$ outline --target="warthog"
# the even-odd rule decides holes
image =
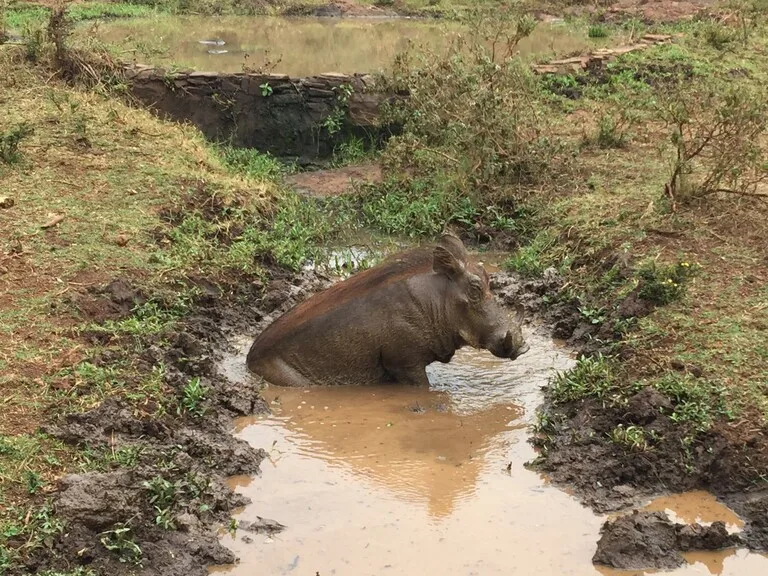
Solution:
[[[426,366],[435,361],[449,362],[457,349],[467,345],[488,350],[497,357],[515,359],[529,349],[522,336],[520,315],[510,323],[503,309],[495,302],[490,290],[488,275],[482,266],[470,260],[463,244],[456,236],[445,234],[433,248],[418,248],[393,256],[376,266],[339,283],[299,304],[277,319],[255,339],[247,356],[247,368],[272,384],[284,386],[335,385],[395,383],[428,385]]]

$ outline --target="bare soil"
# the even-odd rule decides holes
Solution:
[[[375,163],[368,163],[364,164],[352,165],[340,168],[303,172],[286,178],[286,183],[292,186],[299,192],[319,197],[337,196],[349,191],[357,184],[371,184],[380,182],[382,178],[382,173],[380,165]]]

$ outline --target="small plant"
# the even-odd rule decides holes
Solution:
[[[592,25],[588,28],[588,38],[607,38],[610,34],[608,27],[603,24],[600,23]]]
[[[604,308],[594,308],[587,306],[579,307],[579,311],[584,319],[592,324],[600,324],[605,321],[606,317],[606,312]]]
[[[645,431],[642,427],[631,425],[626,427],[622,424],[618,424],[610,433],[609,438],[616,444],[632,450],[639,451],[646,451],[650,448],[647,440]]]
[[[724,402],[724,389],[704,379],[698,379],[688,375],[682,375],[674,373],[669,373],[651,383],[655,388],[670,397],[675,405],[669,417],[672,421],[680,424],[689,426],[693,435],[709,430],[716,416],[728,416],[729,413]]]
[[[143,487],[149,492],[149,502],[156,507],[165,509],[170,507],[175,503],[177,495],[177,484],[169,481],[161,476],[157,476],[152,479],[143,483]]]
[[[666,305],[680,298],[685,292],[686,284],[689,279],[697,273],[698,266],[685,261],[666,266],[660,266],[653,260],[646,263],[639,268],[637,274],[640,282],[639,287],[639,296],[644,299],[657,305]]]
[[[41,478],[40,475],[33,471],[28,470],[25,474],[25,479],[27,490],[29,494],[34,494],[38,492],[38,490],[44,486],[44,483]]]
[[[595,141],[598,146],[603,149],[614,148],[621,148],[626,145],[628,137],[628,128],[631,123],[627,117],[623,115],[618,116],[608,113],[604,113],[599,117],[597,127],[597,132],[595,136]]]
[[[341,143],[334,148],[332,163],[334,167],[339,167],[359,163],[368,158],[370,154],[366,149],[365,143],[362,139],[353,137]]]
[[[344,109],[340,107],[335,107],[332,111],[320,124],[321,128],[323,128],[331,135],[338,133],[342,128],[346,113]]]
[[[227,167],[239,173],[261,181],[277,181],[290,169],[268,153],[263,153],[255,149],[237,148],[226,146],[216,147],[216,149],[219,155]]]
[[[540,232],[531,243],[518,249],[518,251],[506,262],[506,266],[510,269],[524,276],[531,277],[540,276],[551,263],[548,252],[555,243],[556,239],[551,235],[546,232]]]
[[[264,97],[268,97],[272,95],[273,93],[273,89],[270,85],[270,84],[266,82],[260,85],[259,86],[259,87],[261,91],[261,95]]]
[[[172,511],[170,507],[166,508],[162,508],[158,506],[155,506],[156,515],[155,520],[155,524],[166,530],[174,530],[176,527],[174,520]]]
[[[1,132],[0,133],[0,158],[7,164],[16,164],[21,158],[21,154],[19,150],[19,146],[22,141],[34,133],[34,129],[25,123],[21,123]]]
[[[199,377],[195,377],[187,383],[182,392],[182,396],[180,408],[180,413],[185,412],[198,417],[203,416],[205,412],[205,408],[201,404],[206,398],[206,388],[202,384]]]
[[[130,527],[124,524],[116,524],[112,529],[101,533],[101,544],[108,550],[115,552],[119,555],[119,561],[123,563],[131,563],[141,567],[142,563],[142,551],[138,544],[132,539],[132,531]]]
[[[708,22],[703,31],[704,39],[707,44],[718,50],[723,50],[738,39],[738,31],[735,30],[718,22]]]

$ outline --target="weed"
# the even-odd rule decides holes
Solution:
[[[24,139],[30,136],[34,133],[34,129],[26,123],[22,123],[0,132],[0,158],[7,164],[15,164],[19,162],[22,156],[19,150],[19,146]]]
[[[588,38],[606,38],[610,35],[610,31],[606,25],[598,23],[591,25],[588,29]]]
[[[101,533],[101,544],[108,550],[115,552],[119,555],[119,561],[123,563],[131,563],[141,567],[142,563],[142,550],[132,537],[132,529],[127,524],[116,524],[112,529]]]
[[[270,83],[264,83],[260,85],[259,86],[259,87],[261,91],[261,95],[264,97],[268,97],[272,95],[273,93],[273,88],[268,84]]]
[[[609,434],[609,437],[613,443],[624,447],[631,450],[640,451],[647,451],[649,448],[648,438],[645,431],[642,427],[631,425],[626,427],[622,424],[618,424]],[[649,437],[653,439],[657,435],[652,431]]]
[[[206,388],[201,382],[199,377],[195,377],[188,382],[183,389],[181,401],[179,409],[179,413],[187,413],[199,417],[204,416],[205,409],[202,405],[206,398]]]
[[[578,309],[580,313],[584,319],[592,324],[601,324],[606,318],[607,314],[605,309],[600,307],[599,308],[595,308],[587,306],[583,306]]]
[[[698,265],[687,262],[679,262],[673,265],[659,266],[653,259],[638,267],[637,274],[640,282],[639,287],[639,297],[658,305],[666,305],[680,298],[685,293],[686,283],[698,270]]]
[[[172,511],[170,507],[164,508],[158,507],[160,506],[155,506],[156,515],[155,518],[155,524],[166,530],[173,530],[176,528],[174,520]]]
[[[526,277],[534,277],[541,276],[546,268],[548,268],[551,264],[549,251],[556,242],[556,238],[546,231],[542,231],[535,237],[531,243],[520,248],[517,251],[505,264],[506,267]]]
[[[216,150],[226,166],[240,174],[242,174],[260,181],[277,181],[290,170],[287,167],[268,153],[263,153],[253,149],[226,147],[216,147]]]
[[[617,116],[609,113],[604,113],[598,119],[597,128],[597,132],[594,139],[597,145],[601,148],[621,148],[626,145],[628,137],[628,129],[631,124],[631,120],[625,115],[621,114]]]
[[[579,400],[589,397],[594,397],[605,403],[610,400],[614,402],[619,400],[618,396],[621,390],[616,369],[610,359],[600,354],[594,357],[583,357],[578,359],[576,365],[568,371],[559,373],[554,377],[550,389],[554,404]]]
[[[704,38],[707,44],[718,50],[723,50],[738,39],[738,31],[724,25],[718,22],[708,22],[703,31]]]
[[[723,400],[724,389],[704,379],[698,379],[688,375],[681,375],[674,373],[668,373],[652,383],[654,387],[668,396],[674,401],[674,408],[669,418],[674,422],[691,426],[694,433],[704,432],[708,430],[717,416],[729,415]]]
[[[371,154],[366,146],[365,141],[359,138],[352,137],[339,144],[334,148],[332,162],[333,167],[340,167],[360,163],[369,158]]]
[[[44,484],[39,474],[33,471],[29,470],[25,472],[25,481],[28,494],[35,494]]]
[[[178,486],[161,476],[157,476],[143,483],[143,487],[149,492],[149,500],[150,504],[163,509],[168,508],[174,504],[176,500]]]

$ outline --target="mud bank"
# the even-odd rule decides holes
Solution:
[[[88,449],[95,459],[104,454],[120,455],[102,470],[63,477],[54,498],[54,511],[66,528],[48,547],[28,556],[24,573],[70,569],[77,564],[109,574],[207,575],[206,565],[233,562],[236,557],[219,543],[217,530],[228,525],[233,510],[248,503],[226,486],[225,479],[232,475],[256,474],[266,453],[231,435],[231,418],[266,411],[257,382],[231,382],[214,370],[214,359],[227,341],[228,329],[257,329],[268,314],[282,312],[307,295],[326,286],[328,281],[315,274],[292,276],[276,271],[267,285],[249,279],[222,287],[201,279],[189,280],[204,289],[188,316],[171,330],[136,342],[117,342],[97,329],[87,336],[106,350],[91,361],[95,366],[108,366],[121,362],[131,362],[145,378],[160,366],[165,366],[163,381],[180,397],[190,381],[198,378],[205,392],[204,399],[194,413],[147,408],[150,415],[109,399],[92,411],[68,416],[42,430],[66,443]],[[118,279],[94,294],[78,295],[73,305],[111,319],[127,316],[132,306],[152,296],[135,290],[127,279]]]
[[[539,425],[531,441],[541,450],[532,467],[547,474],[553,483],[569,490],[583,503],[599,513],[636,508],[653,496],[703,489],[711,492],[746,519],[743,542],[754,550],[768,550],[765,515],[768,508],[768,495],[759,480],[768,469],[768,455],[755,447],[766,446],[765,431],[757,429],[750,438],[737,441],[728,436],[727,427],[714,425],[691,442],[691,431],[674,418],[675,399],[651,387],[640,387],[632,396],[617,399],[592,397],[568,402],[554,402],[550,386],[540,412]],[[551,269],[539,280],[521,284],[497,280],[499,294],[510,305],[522,305],[533,314],[541,316],[552,327],[554,336],[567,340],[580,357],[596,358],[602,355],[612,355],[625,363],[632,359],[634,351],[620,345],[623,337],[616,327],[623,322],[648,316],[657,307],[641,297],[641,285],[629,293],[602,321],[593,323],[579,313],[576,302],[564,302],[558,297],[564,281]],[[611,434],[619,427],[641,428],[649,437],[657,439],[650,448],[638,451],[612,441]],[[607,255],[603,268],[627,277],[632,274],[632,261],[619,255]],[[672,368],[686,372],[693,378],[703,377],[700,367],[680,365]]]

